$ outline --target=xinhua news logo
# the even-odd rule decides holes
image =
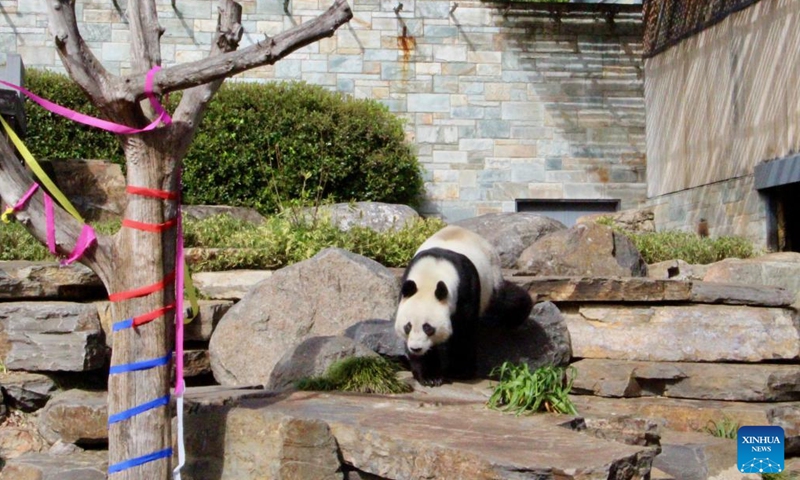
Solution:
[[[781,473],[784,469],[784,431],[782,427],[776,426],[743,426],[738,429],[737,436],[738,469],[742,473],[751,473],[755,474],[768,473]]]

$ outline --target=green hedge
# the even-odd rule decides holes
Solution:
[[[402,121],[376,101],[356,100],[320,87],[301,83],[278,83],[260,84],[231,82],[224,85],[210,105],[185,161],[184,192],[186,204],[221,204],[253,207],[264,213],[274,212],[283,204],[295,200],[376,201],[416,205],[423,190],[420,168],[412,149],[405,141]],[[26,109],[29,118],[28,145],[38,158],[100,158],[123,162],[122,150],[113,135],[69,122],[27,102]],[[89,114],[97,114],[78,87],[61,74],[31,70],[26,78],[27,86],[36,93],[70,108]],[[173,95],[166,104],[173,111],[181,95]]]

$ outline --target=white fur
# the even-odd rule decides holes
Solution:
[[[433,248],[440,248],[450,250],[465,256],[473,263],[479,275],[481,288],[480,312],[482,315],[486,311],[493,293],[500,288],[503,281],[501,263],[498,255],[489,242],[479,235],[471,231],[461,227],[451,225],[440,230],[425,241],[419,248],[416,253]]]
[[[395,331],[401,338],[405,338],[409,349],[420,348],[416,354],[422,355],[434,346],[447,341],[452,334],[451,315],[456,309],[458,298],[459,277],[455,268],[449,261],[432,257],[425,257],[416,262],[407,275],[407,279],[415,282],[417,286],[417,293],[400,301],[395,320]],[[481,315],[485,312],[493,294],[501,285],[503,280],[499,257],[489,242],[477,234],[461,227],[447,226],[430,237],[420,246],[416,253],[433,248],[440,248],[456,252],[465,256],[473,263],[478,273],[481,287],[480,310]],[[449,295],[446,302],[439,301],[434,295],[438,281],[443,281],[447,287]],[[424,332],[422,326],[426,323],[436,329],[435,335],[428,337]],[[412,328],[407,337],[404,331],[404,326],[411,322]]]
[[[456,308],[459,278],[454,266],[448,261],[431,257],[421,258],[408,273],[407,279],[415,282],[417,286],[417,293],[406,299],[402,299],[398,307],[395,323],[395,331],[401,338],[405,338],[409,350],[420,349],[416,354],[423,355],[432,347],[446,341],[452,335],[451,314]],[[435,291],[439,281],[444,282],[448,290],[448,298],[444,301],[439,301],[435,296]],[[425,323],[436,329],[435,334],[430,337],[422,330]],[[407,337],[404,331],[404,327],[409,322],[412,327]]]

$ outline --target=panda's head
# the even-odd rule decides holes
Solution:
[[[433,262],[426,259],[413,267],[402,286],[400,300],[395,319],[395,330],[399,337],[405,340],[408,353],[415,356],[425,355],[431,348],[447,341],[452,334],[451,314],[455,307],[458,279],[451,265],[449,269],[440,262]]]

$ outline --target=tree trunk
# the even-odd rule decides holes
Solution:
[[[113,248],[114,276],[109,285],[109,293],[118,293],[156,284],[175,271],[175,227],[156,233],[123,227],[117,236]],[[171,445],[170,407],[163,405],[114,424],[109,427],[109,464],[113,465],[164,450]],[[176,164],[167,152],[170,146],[163,134],[147,133],[128,141],[125,150],[127,164],[128,185],[177,192],[178,187],[172,166]],[[140,327],[124,329],[113,333],[112,366],[161,358],[171,353],[175,312],[171,311]],[[119,413],[169,394],[172,365],[172,361],[168,365],[144,370],[109,375],[109,414]],[[137,298],[115,302],[112,307],[115,322],[147,313],[174,303],[174,280],[153,293]],[[124,218],[151,224],[159,224],[176,217],[176,201],[130,195]],[[115,473],[113,479],[169,479],[171,459],[167,458]]]

